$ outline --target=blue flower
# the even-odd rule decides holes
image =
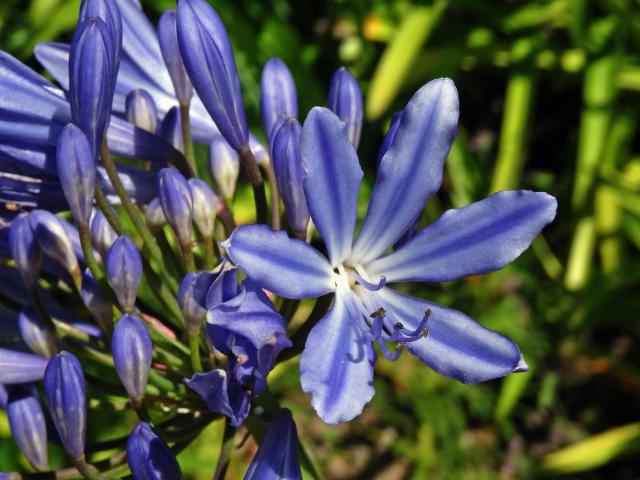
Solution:
[[[187,385],[202,396],[210,410],[228,416],[232,426],[239,426],[248,415],[252,399],[266,389],[266,377],[274,366],[278,353],[292,344],[285,334],[286,325],[284,319],[276,312],[267,296],[252,282],[245,280],[241,287],[237,282],[237,269],[224,260],[213,272],[201,272],[197,278],[191,277],[191,291],[194,299],[207,311],[207,334],[214,348],[228,357],[226,368],[195,375],[186,381]]]
[[[385,284],[412,281],[449,281],[498,270],[521,254],[544,226],[554,219],[557,201],[547,194],[527,191],[504,191],[461,209],[451,210],[389,254],[389,250],[415,222],[427,201],[441,185],[443,164],[456,133],[458,114],[458,95],[452,81],[440,78],[422,87],[405,107],[392,143],[380,163],[378,176],[363,224],[354,242],[358,190],[363,174],[343,122],[326,108],[313,108],[304,124],[301,142],[305,194],[311,217],[326,245],[328,259],[308,244],[262,225],[240,226],[223,245],[229,256],[256,284],[285,298],[318,297],[332,292],[336,293],[332,308],[309,333],[300,362],[302,388],[312,394],[312,405],[326,423],[346,421],[358,416],[373,395],[373,367],[376,360],[375,341],[386,358],[395,359],[404,347],[437,372],[467,383],[477,383],[528,369],[518,348],[512,341],[476,323],[462,313],[399,293]],[[390,353],[388,343],[397,344]]]

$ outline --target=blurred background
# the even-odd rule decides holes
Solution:
[[[640,479],[640,203],[640,143],[637,138],[640,91],[640,2],[631,0],[447,1],[318,0],[210,1],[223,18],[233,42],[252,130],[259,134],[259,79],[262,66],[273,55],[286,61],[297,83],[301,112],[326,103],[331,76],[338,67],[347,66],[358,79],[365,95],[366,115],[359,155],[367,176],[362,195],[362,215],[375,174],[376,154],[393,113],[402,108],[416,89],[434,77],[451,76],[459,89],[461,108],[459,134],[448,159],[443,187],[425,210],[423,221],[426,225],[448,208],[464,206],[499,190],[521,188],[547,191],[559,199],[559,211],[556,220],[519,260],[498,273],[418,290],[403,284],[402,290],[458,309],[517,341],[532,371],[478,386],[466,386],[433,373],[408,354],[393,363],[383,359],[376,364],[376,397],[358,420],[332,428],[317,419],[300,387],[296,360],[280,366],[270,378],[271,387],[294,413],[302,440],[322,479],[520,479],[525,478]],[[80,0],[2,0],[0,7],[0,47],[41,71],[31,54],[36,42],[55,39],[68,41],[75,24]],[[218,427],[214,424],[179,459],[188,478],[210,478],[218,450]],[[26,463],[11,440],[4,411],[0,415],[0,464],[7,469],[25,469]],[[239,478],[256,448],[250,439],[236,451],[229,478]],[[90,420],[93,438],[110,438],[117,428],[107,417]],[[154,23],[163,10],[176,6],[172,0],[142,0],[143,7]]]

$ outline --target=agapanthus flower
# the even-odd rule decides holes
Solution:
[[[201,272],[197,278],[189,278],[193,286],[189,292],[207,313],[207,333],[210,341],[215,349],[229,358],[225,369],[217,369],[204,373],[198,373],[186,381],[187,385],[201,395],[211,411],[223,414],[230,418],[231,425],[239,426],[248,415],[252,399],[266,389],[266,377],[274,366],[277,355],[291,344],[285,333],[286,325],[283,318],[276,312],[267,296],[251,282],[245,280],[240,287],[237,278],[237,269],[224,260],[213,272]]]
[[[391,145],[381,161],[376,182],[362,226],[354,242],[358,190],[363,174],[343,122],[326,108],[314,108],[305,120],[301,142],[305,194],[311,217],[326,245],[327,257],[309,245],[263,225],[242,226],[223,244],[231,260],[245,271],[250,279],[260,286],[285,298],[317,297],[334,292],[333,306],[309,333],[300,362],[302,390],[312,393],[312,405],[326,423],[336,423],[357,417],[373,395],[373,367],[376,360],[375,342],[384,356],[393,360],[405,348],[439,373],[467,383],[477,383],[528,369],[517,346],[509,339],[479,325],[460,312],[399,293],[385,284],[412,281],[449,281],[498,270],[519,256],[547,223],[555,217],[556,200],[547,194],[527,191],[505,191],[463,208],[449,211],[402,246],[388,253],[421,213],[426,202],[441,184],[443,164],[456,133],[458,114],[458,95],[452,81],[440,78],[422,87],[407,104]],[[388,343],[397,345],[389,352]]]

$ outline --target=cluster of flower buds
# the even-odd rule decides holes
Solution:
[[[378,157],[379,172],[363,224],[355,237],[359,189],[363,174],[356,153],[363,123],[363,99],[356,78],[344,68],[334,74],[327,105],[300,116],[294,77],[281,59],[271,58],[262,70],[260,107],[266,148],[249,132],[232,45],[220,17],[206,0],[179,0],[176,10],[164,12],[155,30],[136,0],[82,0],[77,28],[71,44],[39,44],[35,54],[60,85],[60,89],[4,52],[0,52],[0,216],[12,224],[0,229],[0,300],[7,298],[16,333],[0,350],[0,406],[6,408],[14,440],[30,464],[49,478],[76,477],[76,471],[49,471],[48,442],[60,443],[77,472],[90,480],[121,475],[128,466],[135,479],[182,479],[176,456],[209,423],[223,418],[227,437],[245,421],[260,446],[245,479],[300,479],[299,442],[293,417],[266,388],[277,361],[300,354],[301,389],[312,394],[312,406],[326,423],[346,422],[359,414],[372,397],[376,350],[391,361],[406,349],[440,373],[471,384],[527,369],[517,346],[504,336],[478,325],[463,314],[395,291],[386,284],[411,281],[447,281],[496,270],[520,255],[555,214],[555,199],[541,192],[503,192],[448,214],[420,232],[416,220],[441,182],[443,164],[456,132],[459,100],[453,82],[445,78],[426,83],[394,118]],[[88,425],[96,413],[123,424],[138,416],[123,451],[104,461],[103,451],[120,442],[107,442]],[[243,198],[244,180],[253,188],[257,224],[237,225],[232,201]],[[297,306],[302,299],[314,299],[315,306],[300,328],[290,320],[307,312]],[[207,148],[210,179],[198,177],[208,162],[194,153],[194,142]],[[229,455],[221,456],[216,479],[225,470]],[[280,229],[282,205],[287,218],[284,230]],[[20,278],[24,289],[14,287],[11,277]]]

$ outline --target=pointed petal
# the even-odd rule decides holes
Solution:
[[[24,383],[43,379],[45,369],[47,364],[47,359],[37,355],[10,350],[0,348],[0,384],[5,384]]]
[[[242,390],[242,386],[230,378],[224,370],[217,369],[204,373],[197,373],[189,379],[184,380],[187,386],[195,391],[202,397],[210,411],[226,415],[230,420],[231,426],[239,426],[244,420],[248,414],[251,406],[251,398],[247,393]]]
[[[376,357],[372,344],[365,339],[359,324],[361,320],[350,291],[339,290],[331,309],[311,331],[307,339],[300,361],[301,382],[303,391],[312,394],[312,405],[322,420],[330,424],[348,421],[360,415],[364,407],[374,395],[373,380],[373,368]]]
[[[335,266],[347,258],[350,254],[356,220],[358,191],[363,174],[354,149],[348,138],[345,124],[332,112],[325,108],[315,107],[308,115],[304,123],[301,141],[302,166],[305,174],[304,189],[311,217],[326,245],[331,264]]]
[[[365,263],[379,256],[395,243],[418,217],[427,201],[440,187],[444,162],[456,133],[458,116],[458,92],[450,79],[439,79],[428,83],[416,92],[403,111],[398,128],[393,139],[393,143],[380,162],[377,179],[364,222],[354,246],[353,262]]]
[[[426,228],[396,251],[387,256],[373,261],[366,269],[372,275],[385,275],[388,282],[413,281],[451,281],[467,276],[491,272],[499,269],[515,259],[527,248],[544,226],[551,222],[555,216],[557,204],[556,199],[544,193],[525,191],[503,191],[463,208],[448,211],[438,221]]]
[[[246,272],[248,277],[262,287],[283,297],[296,299],[321,296],[334,290],[335,286],[334,275],[328,262],[317,250],[300,240],[289,238],[284,231],[274,231],[265,225],[246,225],[236,229],[231,236],[222,244],[232,261]]]
[[[427,323],[428,337],[407,344],[407,348],[423,362],[440,374],[453,378],[467,384],[473,384],[505,376],[510,373],[526,370],[520,351],[514,342],[498,333],[483,327],[461,312],[399,293],[386,287],[379,292],[369,294],[362,289],[358,292],[365,298],[365,302],[370,308],[384,306],[388,314],[393,316],[393,322],[400,322],[408,329],[416,329],[427,310],[431,310]]]

